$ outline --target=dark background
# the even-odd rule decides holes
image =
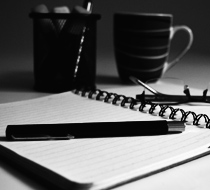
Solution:
[[[178,64],[167,72],[165,76],[170,76],[183,79],[188,84],[193,87],[204,89],[208,80],[210,81],[209,69],[210,39],[210,8],[210,1],[206,0],[194,1],[188,0],[107,0],[94,0],[93,12],[101,14],[102,19],[98,21],[97,42],[97,76],[96,80],[97,84],[102,85],[108,84],[117,85],[122,83],[117,75],[117,71],[113,48],[113,14],[120,11],[135,12],[170,13],[174,15],[174,25],[186,25],[190,27],[194,34],[194,41],[190,50]],[[9,91],[9,92],[17,90],[23,92],[32,91],[34,83],[33,70],[33,30],[32,19],[29,18],[29,14],[32,7],[39,4],[46,4],[50,10],[55,6],[61,6],[65,5],[72,9],[76,5],[82,5],[84,0],[32,0],[34,1],[24,0],[17,1],[11,0],[0,1],[0,67],[1,71],[0,78],[0,92]],[[172,42],[170,61],[176,55],[187,42],[187,36],[185,32],[178,32]],[[23,93],[19,95],[23,97]],[[102,88],[107,87],[103,85]]]
[[[182,0],[94,0],[94,8],[93,12],[101,14],[102,18],[98,23],[98,54],[100,55],[106,52],[113,52],[112,30],[113,26],[113,13],[121,11],[147,12],[168,13],[174,14],[174,25],[187,25],[193,30],[194,36],[194,42],[190,52],[192,53],[209,54],[210,50],[210,20],[209,22],[210,14],[210,2],[206,0],[195,1],[189,0],[180,1]],[[82,0],[75,0],[35,0],[31,1],[25,0],[18,1],[10,0],[5,1],[0,1],[0,56],[20,54],[32,54],[33,49],[32,34],[32,20],[28,17],[31,7],[41,3],[45,4],[50,8],[57,6],[66,5],[71,8],[76,5],[82,5]],[[184,40],[179,40],[180,41],[175,43],[177,44]],[[177,33],[177,38],[180,36]]]

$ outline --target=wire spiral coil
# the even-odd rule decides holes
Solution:
[[[206,128],[210,128],[210,121],[209,117],[205,114],[196,114],[195,112],[191,111],[183,111],[185,110],[179,108],[175,108],[169,105],[164,105],[156,104],[149,102],[142,102],[134,98],[119,94],[105,91],[104,90],[96,89],[92,90],[80,89],[76,89],[72,91],[72,92],[83,97],[86,97],[90,99],[94,99],[97,101],[101,101],[115,105],[118,105],[122,107],[131,109],[132,110],[136,109],[140,112],[148,112],[148,113],[153,115],[155,111],[157,108],[159,109],[158,114],[161,118],[162,117],[174,120],[179,120],[187,123],[190,116],[192,117],[192,124],[197,126],[200,125],[200,121],[203,119],[205,124],[204,127]],[[147,111],[145,109],[146,107]]]

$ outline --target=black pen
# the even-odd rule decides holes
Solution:
[[[83,7],[84,8],[89,12],[92,12],[93,7],[93,3],[92,0],[84,0]]]
[[[69,123],[47,124],[34,124],[12,125],[8,125],[6,131],[6,136],[8,140],[14,140],[18,141],[25,140],[66,140],[76,138],[88,138],[111,137],[119,137],[140,136],[163,135],[173,133],[180,133],[185,130],[185,126],[184,122],[178,121],[155,120],[157,121],[135,121],[113,122],[104,122],[82,123]]]
[[[84,22],[84,26],[82,30],[82,34],[81,36],[79,48],[76,62],[74,74],[74,79],[76,79],[78,70],[79,68],[80,61],[83,48],[83,46],[85,38],[85,34],[87,29],[86,25]],[[92,0],[85,0],[83,4],[83,8],[85,8],[87,12],[92,13],[92,6],[93,8]]]

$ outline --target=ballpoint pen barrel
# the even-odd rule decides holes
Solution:
[[[83,6],[88,12],[92,12],[93,6],[93,4],[92,0],[84,0]]]
[[[7,126],[6,132],[6,136],[8,140],[38,140],[61,139],[84,138],[89,138],[112,137],[119,137],[140,136],[163,135],[170,133],[179,133],[184,131],[184,123],[179,121],[168,122],[164,120],[157,121],[137,121],[115,122],[105,122],[83,123],[48,124],[11,125]]]

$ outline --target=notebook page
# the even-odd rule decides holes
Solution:
[[[99,139],[82,139],[66,141],[25,142],[11,143],[2,143],[2,145],[10,149],[32,161],[51,170],[68,179],[80,183],[93,183],[99,186],[105,187],[114,185],[124,181],[138,177],[142,177],[147,174],[171,165],[202,153],[208,151],[210,134],[203,129],[202,132],[198,131],[192,131],[184,134],[153,137],[112,138],[108,139],[103,138]]]
[[[30,100],[8,103],[4,104],[0,104],[0,116],[1,114],[0,123],[0,136],[5,136],[5,130],[7,125],[12,124],[27,124],[34,123],[38,124],[43,123],[49,123],[82,122],[96,122],[111,121],[142,120],[156,120],[158,119],[147,114],[142,115],[138,112],[128,109],[124,109],[119,106],[113,105],[92,99],[84,98],[74,94],[71,92],[63,93]]]
[[[149,173],[174,164],[178,162],[208,151],[210,134],[209,129],[200,129],[194,126],[187,126],[186,131],[182,134],[147,137],[117,138],[81,139],[76,139],[68,141],[52,141],[30,142],[0,142],[0,144],[44,167],[49,169],[72,181],[76,181],[79,183],[95,183],[94,188],[98,189],[116,184],[139,176],[141,177]],[[1,122],[0,131],[1,136],[4,136],[4,131],[7,124],[30,123],[41,123],[72,122],[107,121],[142,120],[156,120],[161,118],[153,116],[106,103],[80,97],[69,92],[33,100],[0,105]]]

